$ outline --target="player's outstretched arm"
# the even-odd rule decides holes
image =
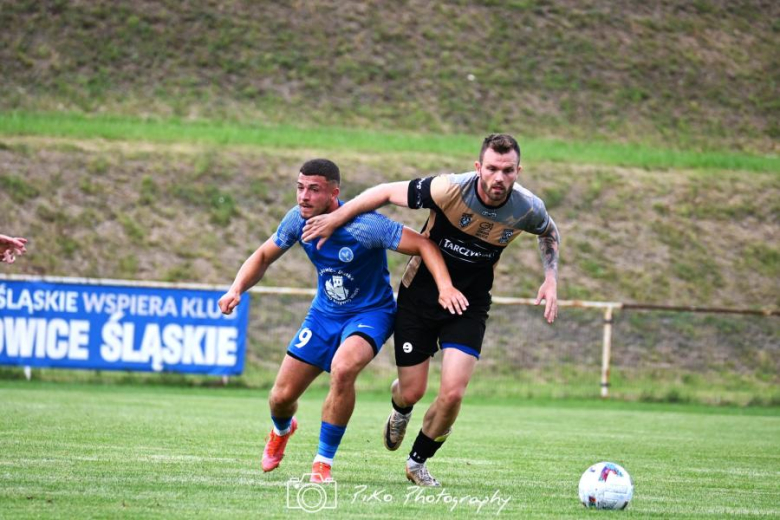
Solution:
[[[284,254],[286,250],[279,248],[270,237],[266,242],[261,245],[244,263],[238,272],[234,281],[229,290],[217,301],[221,311],[225,314],[231,314],[233,310],[240,302],[242,294],[261,280],[269,266]]]
[[[408,227],[404,227],[397,251],[409,255],[417,255],[421,256],[437,285],[439,292],[439,304],[453,314],[461,314],[465,311],[469,304],[467,299],[459,290],[454,287],[443,257],[439,249],[432,241]]]
[[[26,247],[27,239],[20,237],[12,237],[0,234],[0,262],[7,263],[13,263],[16,257],[26,253]]]
[[[389,203],[400,206],[408,207],[407,196],[409,181],[386,183],[370,188],[332,212],[312,217],[308,219],[303,229],[301,238],[305,243],[318,237],[317,250],[321,247],[337,228],[342,226],[360,214],[375,210],[384,205]]]
[[[538,242],[545,275],[545,280],[538,292],[535,303],[538,306],[543,299],[545,302],[545,309],[544,316],[548,323],[553,323],[558,314],[557,293],[557,283],[560,236],[559,231],[551,217],[546,231],[538,236]]]

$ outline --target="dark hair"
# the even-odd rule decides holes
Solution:
[[[508,153],[512,150],[515,150],[517,154],[519,163],[521,154],[519,144],[511,135],[505,134],[490,134],[483,141],[479,156],[480,163],[481,161],[482,163],[485,151],[489,148],[500,154],[504,154]]]
[[[338,166],[330,160],[324,159],[314,159],[308,161],[303,164],[300,170],[301,174],[309,176],[322,176],[331,182],[335,182],[336,185],[340,185],[340,172]]]

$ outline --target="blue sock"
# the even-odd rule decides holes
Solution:
[[[279,431],[284,431],[288,429],[291,425],[292,417],[286,418],[281,418],[275,417],[271,414],[271,418],[275,428]]]
[[[329,459],[333,459],[335,455],[346,429],[346,426],[338,426],[323,421],[321,424],[321,429],[318,450],[318,455]]]

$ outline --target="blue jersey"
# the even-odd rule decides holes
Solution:
[[[316,247],[317,239],[307,243],[300,241],[305,221],[300,215],[299,209],[295,207],[287,213],[272,238],[277,246],[286,250],[299,242],[318,271],[318,291],[312,303],[312,308],[331,314],[350,314],[366,310],[395,307],[387,263],[386,249],[397,249],[404,226],[376,212],[362,214],[333,233],[319,251]]]

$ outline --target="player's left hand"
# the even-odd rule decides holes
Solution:
[[[452,286],[439,292],[439,297],[438,301],[441,306],[446,309],[452,314],[462,315],[465,311],[469,304],[467,298],[458,290]]]
[[[557,281],[553,278],[547,278],[540,288],[535,301],[535,305],[539,305],[543,299],[545,302],[545,309],[544,316],[548,323],[552,324],[557,316],[558,311],[557,294]]]

